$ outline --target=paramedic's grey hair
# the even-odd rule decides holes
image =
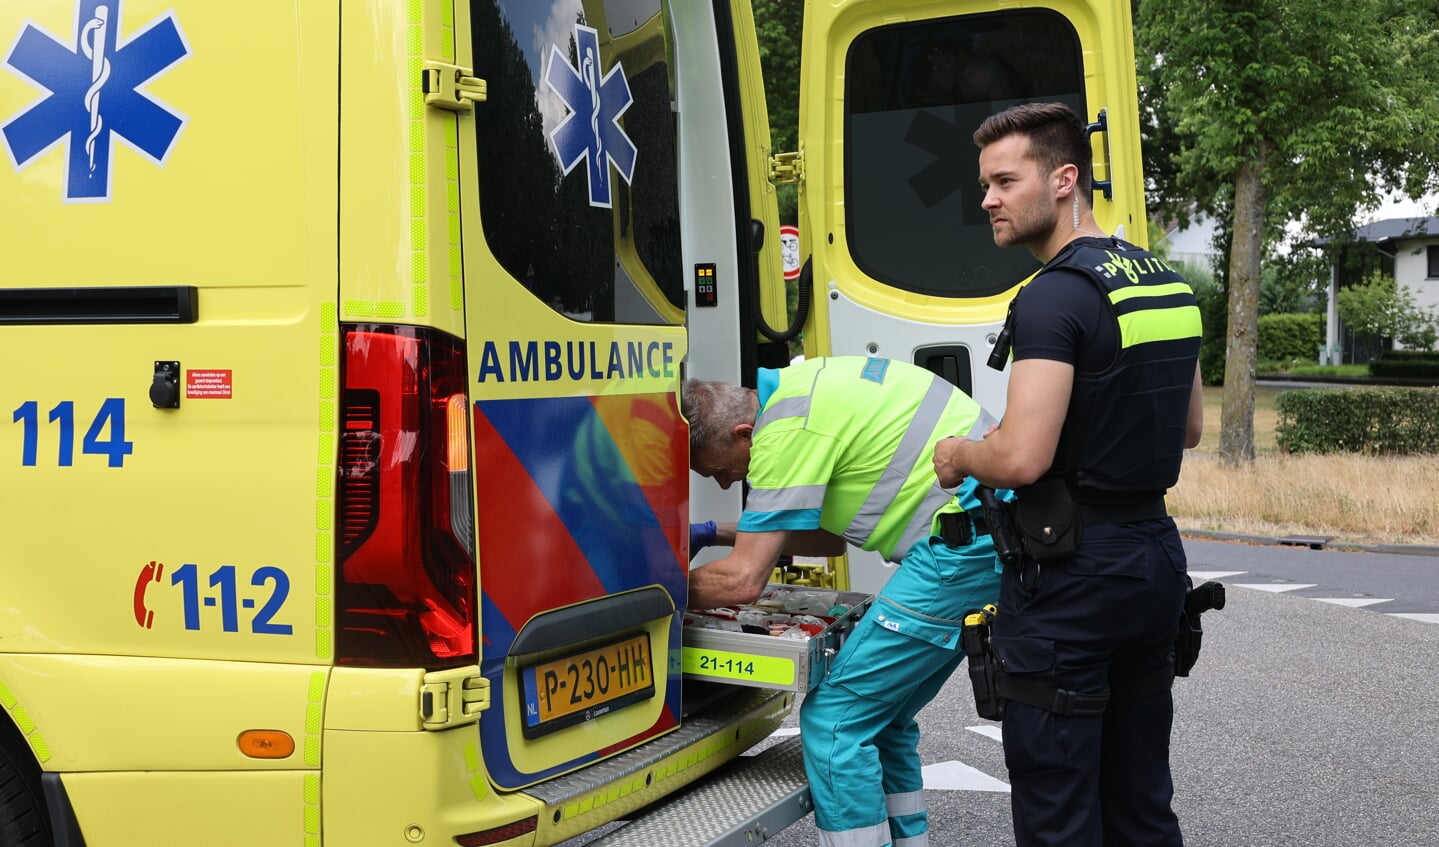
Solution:
[[[757,409],[757,399],[751,390],[732,383],[716,381],[691,380],[686,380],[682,387],[682,412],[690,425],[690,443],[691,457],[702,448],[723,448],[734,426],[753,422]]]

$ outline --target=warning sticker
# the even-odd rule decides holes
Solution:
[[[186,370],[186,399],[231,399],[233,386],[232,370]]]

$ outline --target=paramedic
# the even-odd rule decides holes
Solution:
[[[822,844],[868,847],[927,844],[928,820],[923,796],[916,713],[933,697],[964,657],[959,638],[964,613],[996,600],[999,580],[997,561],[971,486],[947,490],[937,485],[930,458],[937,440],[958,431],[977,438],[995,422],[973,400],[926,369],[898,361],[850,356],[811,359],[777,370],[760,370],[757,391],[727,383],[687,381],[683,388],[683,411],[691,426],[691,467],[726,488],[747,478],[750,488],[729,555],[691,571],[689,601],[693,609],[750,603],[761,594],[781,553],[838,555],[844,548],[840,538],[900,564],[834,659],[827,677],[807,693],[801,708],[801,739]]]
[[[1197,445],[1203,422],[1197,358],[1201,323],[1192,290],[1166,263],[1138,247],[1099,232],[1090,205],[1091,149],[1079,117],[1059,103],[1014,106],[987,119],[973,136],[980,149],[980,179],[996,245],[1025,247],[1045,265],[1012,302],[1013,363],[1003,424],[981,441],[948,437],[937,445],[933,462],[941,483],[954,486],[967,477],[986,485],[1013,487],[1023,557],[1005,567],[992,647],[1001,662],[1000,695],[1004,697],[1003,744],[1012,787],[1012,813],[1017,846],[1182,845],[1182,834],[1171,804],[1172,650],[1187,583],[1185,553],[1163,497],[1178,477],[1183,449]]]

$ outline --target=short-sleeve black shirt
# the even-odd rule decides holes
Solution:
[[[1105,296],[1094,283],[1079,272],[1062,268],[1040,273],[1015,296],[1015,325],[1012,331],[1014,361],[1033,358],[1059,361],[1074,365],[1077,373],[1090,374],[1103,372],[1113,364],[1118,354],[1118,329]]]

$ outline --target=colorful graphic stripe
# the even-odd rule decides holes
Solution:
[[[505,787],[524,785],[563,772],[675,726],[680,709],[678,667],[656,667],[654,672],[671,674],[665,708],[656,724],[600,753],[585,754],[540,773],[520,772],[507,748],[505,709],[522,707],[519,691],[505,691],[505,660],[520,629],[538,614],[647,586],[661,585],[679,608],[685,603],[688,506],[687,430],[671,394],[481,401],[474,405],[484,673],[492,687],[491,711],[480,724],[485,765],[491,777]],[[655,660],[680,654],[679,626],[671,625],[668,649],[655,645]]]

